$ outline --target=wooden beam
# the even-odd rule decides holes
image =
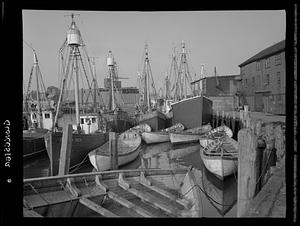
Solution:
[[[159,208],[164,211],[174,216],[179,216],[181,215],[181,211],[174,207],[166,204],[164,203],[160,200],[154,196],[150,194],[145,193],[140,190],[134,189],[136,188],[131,188],[130,184],[121,176],[120,178],[119,176],[119,186],[123,188],[125,190],[133,194],[141,199],[141,200],[146,201],[150,203],[154,206]]]
[[[82,198],[79,199],[79,202],[87,207],[92,210],[100,214],[105,217],[120,217],[110,211],[106,209],[101,206],[100,206],[96,203],[92,201],[87,198],[82,197]]]
[[[74,178],[68,178],[67,180],[66,187],[73,196],[77,197],[81,196],[81,192],[76,186],[74,182]]]
[[[23,217],[44,217],[36,212],[37,211],[26,209],[27,208],[23,208]]]
[[[139,182],[140,183],[146,187],[168,198],[173,201],[177,202],[178,203],[186,208],[189,208],[191,203],[188,200],[182,199],[179,198],[167,191],[158,187],[153,185],[153,182],[146,178],[141,174],[141,176]]]
[[[70,160],[71,151],[72,145],[72,126],[73,125],[69,124],[65,126],[64,129],[62,137],[62,141],[60,153],[59,170],[58,176],[69,174]]]
[[[144,217],[155,217],[154,215],[138,206],[129,201],[125,199],[113,192],[109,191],[108,194],[109,198],[110,198],[115,201],[129,209],[131,209],[138,213],[139,214]]]

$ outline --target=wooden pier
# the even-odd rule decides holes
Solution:
[[[233,132],[233,138],[238,140],[239,148],[238,175],[238,190],[237,217],[285,217],[286,205],[285,180],[285,116],[267,114],[260,112],[249,112],[247,106],[243,110],[227,112],[223,111],[214,112],[212,116],[212,127],[214,128],[221,125],[225,125],[231,128]]]

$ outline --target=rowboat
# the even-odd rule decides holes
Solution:
[[[238,143],[233,138],[227,137],[222,141],[218,139],[209,144],[204,148],[200,148],[200,155],[203,162],[206,168],[212,173],[222,180],[227,176],[232,174],[237,171],[238,156]]]
[[[181,123],[178,123],[168,128],[164,129],[160,131],[152,132],[143,132],[142,135],[143,140],[148,144],[157,143],[167,142],[171,140],[170,139],[169,133],[175,131],[181,131],[185,128],[184,127]]]
[[[140,148],[141,142],[141,138],[139,134],[135,131],[133,130],[131,131],[129,130],[125,132],[121,134],[120,134],[117,141],[118,145],[117,152],[118,150],[118,165],[121,166],[126,164],[132,161],[137,158],[141,150]],[[106,142],[105,144],[95,149],[88,154],[90,162],[97,171],[103,171],[111,169],[111,158],[109,148],[109,142]]]
[[[202,126],[186,130],[178,132],[171,132],[170,135],[170,140],[172,144],[180,144],[194,142],[199,142],[199,137],[205,133],[209,132],[212,128],[210,124],[208,124]]]
[[[23,179],[23,216],[26,217],[200,217],[202,213],[200,191],[196,186],[197,170],[192,168],[184,169],[143,169],[118,170],[99,172],[94,172],[47,177]]]
[[[232,130],[228,127],[224,125],[218,127],[214,129],[213,129],[202,136],[199,137],[200,146],[205,147],[209,144],[213,142],[214,140],[219,139],[221,140],[227,137],[231,138],[233,135],[233,134]]]
[[[140,135],[144,132],[151,132],[151,128],[150,125],[146,124],[147,123],[143,123],[141,124],[140,124],[129,129],[129,130],[133,130],[140,134]]]

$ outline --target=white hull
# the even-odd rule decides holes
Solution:
[[[98,171],[103,171],[110,170],[111,168],[110,157],[108,156],[94,154],[96,153],[94,151],[89,154],[89,159],[94,168]],[[118,165],[121,166],[126,164],[136,159],[140,153],[137,147],[137,150],[127,155],[123,156],[118,156]]]
[[[202,157],[202,160],[205,166],[211,173],[215,174],[218,178],[223,179],[223,178],[236,172],[237,170],[237,166],[238,162],[237,159],[229,159],[215,158],[214,159]]]
[[[118,142],[118,166],[121,166],[126,164],[132,161],[137,158],[140,152],[141,137],[140,136],[137,132],[129,130],[119,135]],[[109,141],[102,146],[95,149],[88,154],[90,162],[97,171],[101,171],[110,170],[111,168],[111,160],[109,150]]]
[[[142,139],[148,144],[156,143],[169,142],[170,140],[169,133],[167,132],[143,132],[142,135]]]
[[[178,144],[182,143],[197,142],[199,139],[200,135],[190,134],[173,133],[170,133],[170,140],[172,144]]]

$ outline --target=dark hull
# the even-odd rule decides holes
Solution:
[[[34,157],[46,151],[44,139],[45,138],[42,137],[38,138],[23,138],[23,159],[33,158]]]
[[[70,157],[70,170],[75,167],[86,159],[88,160],[87,154],[94,149],[102,145],[108,141],[108,134],[104,133],[96,133],[92,134],[72,134],[72,145]],[[45,141],[48,155],[50,160],[50,171],[51,175],[57,175],[59,170],[59,163],[61,147],[62,139],[62,133],[60,132],[50,134],[49,132],[45,137]],[[51,146],[52,148],[52,153],[51,150]]]
[[[196,127],[202,126],[202,125],[210,123],[212,115],[212,101],[209,99],[203,96],[195,96],[197,97],[188,98],[177,102],[173,104],[172,103],[173,115],[172,124],[181,123],[184,125],[186,129],[190,129]]]
[[[44,139],[44,135],[46,134],[47,130],[41,129],[37,129],[31,132],[23,131],[23,159],[26,159],[33,158],[40,154],[45,152],[46,150]]]
[[[105,120],[106,120],[107,124],[107,129],[108,131],[112,131],[117,133],[121,133],[127,130],[133,126],[133,122],[132,121],[129,117],[127,113],[123,111],[121,111],[116,114],[112,113],[105,113],[102,115]]]
[[[158,111],[153,111],[151,112],[145,113],[141,115],[138,116],[138,123],[140,124],[145,123],[151,126],[152,131],[158,131],[166,128],[166,117],[162,112]]]

